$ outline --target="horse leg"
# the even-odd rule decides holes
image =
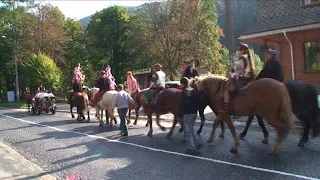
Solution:
[[[304,115],[306,116],[299,116],[298,120],[299,119],[302,120],[304,125],[304,131],[303,129],[302,139],[299,141],[298,146],[300,147],[304,147],[305,143],[307,143],[309,138],[309,133],[311,125],[311,119],[309,115]]]
[[[245,128],[242,133],[240,133],[239,137],[241,138],[239,139],[244,139],[244,137],[245,137],[250,126],[253,120],[254,116],[255,115],[252,115],[248,117]]]
[[[91,122],[90,121],[90,112],[89,107],[88,105],[87,112],[87,123]]]
[[[215,131],[218,125],[222,120],[220,116],[218,116],[215,120],[212,126],[212,130],[209,138],[207,141],[207,143],[212,143],[214,138]]]
[[[131,123],[130,118],[131,120],[131,109],[129,107],[128,112],[128,117],[126,117],[127,121],[127,124],[130,124]]]
[[[219,136],[220,138],[224,138],[225,129],[224,124],[224,122],[222,121],[220,122],[221,128],[221,134]]]
[[[265,125],[263,121],[263,118],[259,116],[256,116],[258,121],[258,123],[263,132],[264,136],[264,138],[261,142],[264,144],[268,144],[268,140],[269,134],[267,130],[266,129]]]
[[[156,123],[161,130],[164,131],[167,129],[161,125],[159,121],[160,121],[160,116],[158,115],[156,115],[156,120],[157,118]]]
[[[150,123],[149,124],[150,128],[149,126],[149,131],[147,135],[150,137],[152,137],[153,132],[152,121],[152,113],[148,113],[147,117],[148,115],[148,122],[146,123]]]
[[[200,135],[202,131],[203,127],[205,123],[204,109],[199,109],[201,110],[197,110],[199,111],[199,115],[201,119],[201,123],[199,128],[197,132],[197,134],[199,134]]]
[[[282,142],[289,132],[288,129],[285,124],[280,121],[280,114],[276,114],[278,115],[270,115],[266,117],[265,118],[269,124],[275,128],[277,132],[276,144],[275,145],[272,150],[271,155],[276,155],[279,151],[281,147]]]
[[[113,119],[115,125],[116,123],[117,125],[117,120],[115,116],[114,115],[113,113],[112,116],[111,122]]]
[[[238,148],[240,144],[240,143],[235,131],[235,128],[231,119],[230,120],[230,116],[229,115],[226,119],[226,122],[233,136],[234,140],[234,147],[230,149],[230,152],[235,153],[237,153],[238,152]]]
[[[169,138],[173,135],[174,129],[176,125],[178,122],[178,118],[176,117],[174,117],[174,120],[171,128],[167,135],[167,138]],[[183,129],[183,126],[182,127]]]
[[[72,118],[76,118],[75,117],[72,111],[73,107],[73,104],[72,106],[70,102],[70,111]]]
[[[135,120],[133,124],[134,125],[138,124],[137,123],[137,122],[139,115],[139,111],[141,106],[140,105],[137,105],[136,109],[135,107],[135,113],[136,115]]]
[[[105,113],[106,123],[108,126],[109,122],[109,120],[108,122],[109,118],[109,115],[107,111],[107,110],[104,111]],[[103,109],[102,112],[103,113]]]
[[[30,113],[30,105],[28,103],[27,107],[28,109],[28,113]]]
[[[96,107],[96,111],[97,117],[99,121],[99,125],[100,127],[104,125],[102,117],[104,116],[102,115],[100,110],[97,108]]]

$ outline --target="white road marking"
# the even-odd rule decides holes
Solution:
[[[159,149],[153,148],[146,146],[141,145],[128,142],[125,142],[117,140],[109,139],[104,137],[93,135],[88,134],[74,131],[65,130],[58,128],[46,125],[40,124],[30,121],[1,114],[0,115],[1,116],[27,123],[39,126],[45,127],[61,132],[66,132],[73,133],[86,136],[95,139],[102,139],[107,141],[122,144],[129,145],[149,150],[157,152],[160,152],[175,155],[192,158],[200,160],[203,160],[218,163],[228,165],[254,170],[282,175],[294,177],[303,179],[314,180],[320,180],[320,179],[290,173],[262,168],[246,165],[235,163],[220,160],[203,157],[198,156],[194,156],[177,152],[170,151]]]

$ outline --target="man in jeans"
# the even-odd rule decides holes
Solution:
[[[197,117],[198,103],[198,99],[197,94],[195,90],[189,86],[189,82],[188,78],[184,77],[180,80],[181,85],[183,89],[181,93],[180,111],[180,115],[183,116],[183,125],[186,139],[188,147],[186,154],[194,155],[198,155],[200,154],[199,150],[201,146],[200,142],[197,142],[197,141],[194,134],[194,125]]]
[[[124,90],[124,85],[120,84],[118,86],[118,90],[119,92],[117,93],[113,102],[113,111],[115,107],[117,107],[118,113],[121,121],[120,124],[121,136],[128,136],[128,130],[126,124],[125,118],[128,111],[129,104],[128,104],[129,102],[133,104],[135,103],[134,101],[129,94],[125,91]]]

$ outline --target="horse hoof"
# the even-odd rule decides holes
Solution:
[[[128,126],[131,122],[129,119],[127,122]]]
[[[234,148],[231,148],[230,151],[232,153],[238,153],[238,150]]]
[[[145,126],[146,127],[150,126],[149,125],[148,122]]]
[[[76,118],[74,117],[76,116],[72,115],[71,114],[72,118]]]
[[[170,138],[172,135],[172,133],[170,132],[168,133],[167,134],[167,138]]]
[[[137,125],[137,122],[134,122],[133,125]]]
[[[304,141],[299,141],[298,146],[300,147],[304,147],[306,142]]]
[[[150,137],[152,137],[152,133],[150,132],[148,132],[147,136]]]
[[[224,138],[224,134],[220,134],[219,136],[220,138]]]
[[[240,133],[239,138],[241,139],[245,139],[243,138],[247,135],[246,134],[242,133]]]
[[[182,143],[186,143],[187,142],[185,138],[183,141],[182,139]]]
[[[103,125],[104,124],[100,123],[99,126],[102,127]]]
[[[183,132],[183,128],[180,128],[178,132],[181,133]]]
[[[164,131],[167,129],[164,127],[160,127],[161,130]]]
[[[197,133],[199,135],[200,135],[202,131],[198,130]]]
[[[208,139],[207,142],[207,144],[209,144],[213,142],[213,140],[212,139]]]
[[[261,142],[264,144],[268,144],[268,139],[263,139]]]

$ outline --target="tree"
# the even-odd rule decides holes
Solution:
[[[146,4],[143,8],[141,15],[144,23],[142,24],[145,38],[150,45],[147,47],[155,49],[152,51],[155,52],[161,57],[157,60],[164,64],[169,74],[170,79],[172,80],[174,75],[178,73],[177,70],[180,65],[182,60],[187,58],[198,59],[200,60],[203,67],[209,67],[214,72],[220,65],[221,55],[219,53],[222,47],[218,40],[222,34],[222,30],[217,25],[217,14],[214,3],[214,0],[191,0],[187,1],[179,0],[170,0],[166,2],[158,2]]]
[[[23,63],[22,73],[22,77],[26,83],[29,87],[33,88],[33,90],[40,84],[42,84],[48,89],[56,91],[61,89],[63,79],[62,72],[54,61],[47,56],[43,54],[33,54],[28,60]]]
[[[129,55],[126,48],[127,47],[128,31],[129,17],[125,8],[120,6],[114,6],[105,9],[93,15],[92,19],[87,28],[86,31],[89,41],[90,52],[92,56],[91,58],[96,62],[96,64],[101,66],[103,62],[101,59],[106,58],[110,59],[108,63],[113,70],[117,82],[122,82],[125,78],[125,72],[127,68],[129,63],[128,58]],[[100,67],[94,67],[97,69]]]

